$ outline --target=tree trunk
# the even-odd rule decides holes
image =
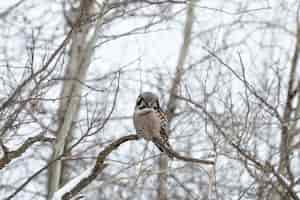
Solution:
[[[184,73],[184,65],[188,52],[190,44],[190,40],[192,28],[194,17],[194,1],[189,1],[187,11],[185,24],[183,38],[183,42],[182,46],[180,50],[179,56],[176,68],[175,77],[172,81],[170,93],[169,100],[167,104],[167,118],[169,122],[168,126],[168,130],[170,130],[170,125],[175,115],[175,111],[177,106],[177,102],[175,96],[178,95],[181,80]],[[159,166],[160,172],[158,178],[159,183],[158,188],[158,200],[167,200],[167,179],[168,161],[168,157],[162,154],[159,159]],[[171,135],[170,131],[168,134]]]
[[[67,145],[67,139],[71,134],[71,127],[74,120],[76,120],[80,106],[81,86],[80,82],[84,81],[91,59],[93,51],[93,46],[96,40],[96,33],[100,26],[100,19],[96,20],[96,23],[92,23],[88,21],[89,17],[96,12],[96,6],[94,1],[90,0],[82,0],[76,22],[74,24],[73,31],[71,37],[70,57],[65,72],[65,79],[60,97],[60,103],[58,113],[59,124],[56,137],[57,137],[56,144],[55,143],[52,159],[55,159],[64,154],[64,150]],[[48,198],[50,199],[55,191],[60,187],[62,176],[62,167],[63,163],[60,159],[49,167],[48,192]]]
[[[297,116],[299,116],[300,104],[300,96],[299,92],[300,84],[300,80],[297,80],[297,70],[299,74],[299,69],[297,69],[299,57],[300,43],[300,28],[298,20],[299,20],[297,16],[297,29],[295,47],[294,52],[292,57],[291,66],[288,83],[288,88],[285,105],[283,113],[282,122],[281,134],[279,152],[280,152],[279,167],[278,172],[288,180],[292,183],[294,182],[294,177],[291,170],[291,162],[290,157],[293,151],[292,144],[297,133],[296,126],[298,120]],[[271,200],[287,200],[291,199],[290,195],[282,185],[279,183],[277,188],[273,188],[271,194]],[[296,100],[297,102],[295,107],[293,106]],[[296,120],[292,119],[295,118]]]

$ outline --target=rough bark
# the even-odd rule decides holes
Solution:
[[[172,81],[170,93],[169,100],[167,104],[167,118],[169,122],[169,131],[170,129],[170,125],[175,115],[175,111],[177,106],[176,97],[174,96],[178,95],[181,81],[184,73],[184,63],[185,63],[189,48],[192,28],[194,17],[194,1],[189,1],[188,4],[185,24],[183,36],[183,43],[181,47],[177,63],[175,75],[174,79]],[[167,177],[168,163],[168,159],[166,155],[161,155],[159,159],[159,166],[160,172],[158,179],[159,183],[158,188],[158,200],[167,200]]]
[[[91,59],[93,51],[93,46],[96,40],[96,33],[100,26],[100,19],[96,20],[96,23],[92,23],[88,21],[90,16],[96,12],[96,3],[91,0],[82,0],[81,3],[77,19],[73,27],[74,30],[71,37],[70,58],[65,71],[65,75],[66,81],[64,82],[61,94],[61,99],[58,112],[59,122],[57,133],[57,138],[52,158],[52,160],[62,155],[67,144],[67,138],[71,133],[72,122],[76,119],[80,106],[81,86],[80,82],[84,82]],[[48,197],[51,198],[54,192],[60,187],[62,175],[62,161],[58,160],[51,166],[49,170],[48,193]]]

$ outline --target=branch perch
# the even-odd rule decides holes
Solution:
[[[61,199],[66,200],[70,199],[76,195],[96,178],[98,174],[100,174],[107,165],[104,161],[111,152],[115,150],[122,144],[129,141],[138,140],[140,139],[140,136],[136,134],[132,134],[130,135],[124,136],[118,139],[110,144],[103,150],[98,154],[96,161],[93,167],[89,169],[80,176],[74,179],[69,182],[64,186],[57,191],[54,195],[53,200],[59,200]],[[166,150],[168,155],[187,162],[194,162],[202,164],[214,164],[214,162],[212,161],[197,159],[183,156],[171,149],[166,148],[162,142],[161,141],[157,141]],[[80,180],[76,179],[79,178]]]
[[[176,158],[176,159],[188,162],[193,162],[197,163],[202,164],[214,165],[214,161],[199,159],[188,157],[181,155],[177,152],[172,149],[166,147],[162,142],[163,141],[161,141],[157,139],[154,140],[158,143],[159,143],[159,144],[163,149],[164,147],[164,149],[167,154],[169,158]]]

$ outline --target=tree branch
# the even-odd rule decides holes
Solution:
[[[154,139],[156,143],[159,143],[160,147],[162,147],[170,158],[176,158],[176,159],[188,162],[193,162],[201,164],[214,165],[214,161],[199,159],[188,157],[181,155],[177,152],[172,149],[166,147],[163,143],[163,142],[155,138]]]
[[[110,153],[115,150],[122,144],[129,141],[138,140],[140,139],[139,135],[135,134],[131,134],[131,135],[124,136],[118,139],[110,144],[103,150],[98,154],[96,161],[93,167],[84,172],[83,174],[67,183],[66,185],[61,188],[57,191],[55,193],[53,197],[53,200],[59,200],[61,199],[66,200],[70,199],[76,195],[96,178],[98,174],[100,174],[103,170],[108,164],[104,163],[105,160]],[[181,155],[173,150],[166,148],[162,142],[157,140],[156,142],[157,142],[167,150],[168,155],[170,155],[180,160],[188,162],[194,162],[202,164],[214,164],[214,162],[212,161],[197,159],[184,156]]]
[[[0,158],[0,170],[3,168],[13,160],[19,157],[30,147],[34,144],[38,142],[52,142],[56,139],[54,138],[49,138],[42,135],[36,135],[38,136],[31,137],[26,140],[18,149],[11,151],[9,151],[7,147],[1,142],[0,141],[0,145],[1,147],[3,152],[3,156],[1,157]]]
[[[97,175],[101,173],[103,169],[108,165],[104,163],[104,161],[109,154],[113,151],[117,149],[120,145],[128,141],[134,140],[138,140],[139,136],[135,134],[130,135],[124,136],[115,141],[110,144],[102,151],[98,154],[97,159],[94,165],[88,174],[80,180],[75,184],[70,186],[69,183],[73,182],[72,181],[72,180],[63,187],[56,192],[55,193],[53,197],[53,199],[57,200],[59,199],[63,199],[65,200],[70,199],[80,192],[80,191],[93,181],[97,176]],[[68,192],[66,188],[70,190]]]

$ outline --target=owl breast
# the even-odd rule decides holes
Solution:
[[[133,118],[134,120],[134,125],[136,130],[138,134],[142,134],[143,138],[147,140],[152,140],[153,137],[155,137],[159,138],[160,130],[161,128],[160,119],[157,113],[153,111],[148,111],[150,112],[142,113],[135,113]]]

